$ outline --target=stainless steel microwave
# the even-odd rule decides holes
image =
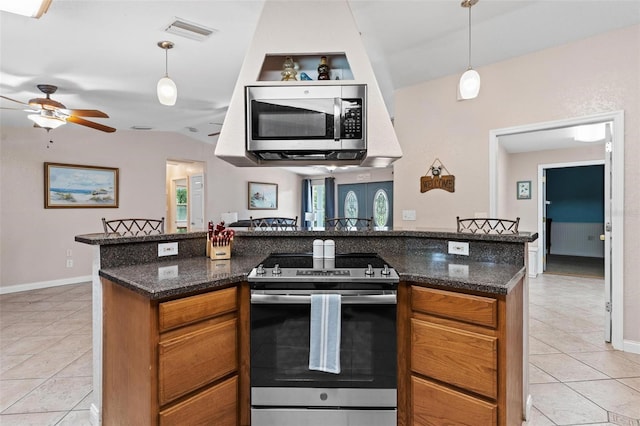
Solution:
[[[358,164],[366,155],[367,101],[367,85],[280,85],[276,86],[246,86],[246,131],[247,149],[259,162],[272,161],[308,162],[319,161],[333,161],[344,163]]]

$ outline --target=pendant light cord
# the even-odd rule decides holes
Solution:
[[[469,22],[469,28],[468,35],[469,43],[468,62],[468,69],[471,69],[471,13],[472,5],[470,4],[468,8],[469,10],[469,18],[468,16]]]
[[[168,77],[168,50],[169,49],[165,48],[165,77]]]

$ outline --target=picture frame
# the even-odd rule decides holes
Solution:
[[[44,205],[45,209],[54,208],[119,208],[119,168],[44,162]]]
[[[517,193],[516,191],[517,199],[520,200],[531,199],[531,181],[517,181]]]
[[[276,210],[278,207],[278,185],[274,183],[254,182],[248,182],[248,210]]]

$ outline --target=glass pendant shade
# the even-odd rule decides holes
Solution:
[[[34,122],[39,126],[46,129],[54,129],[63,125],[67,123],[65,120],[55,117],[46,116],[38,114],[31,114],[26,117]]]
[[[175,83],[167,75],[158,81],[157,88],[157,94],[159,102],[164,105],[171,106],[175,105],[177,98],[177,88]]]
[[[478,72],[470,68],[461,76],[459,84],[459,91],[460,99],[473,99],[477,97],[479,93],[481,81],[480,80],[480,76]]]

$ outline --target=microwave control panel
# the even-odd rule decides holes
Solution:
[[[362,99],[342,99],[341,136],[342,139],[362,139],[362,127],[363,123],[362,114]]]

